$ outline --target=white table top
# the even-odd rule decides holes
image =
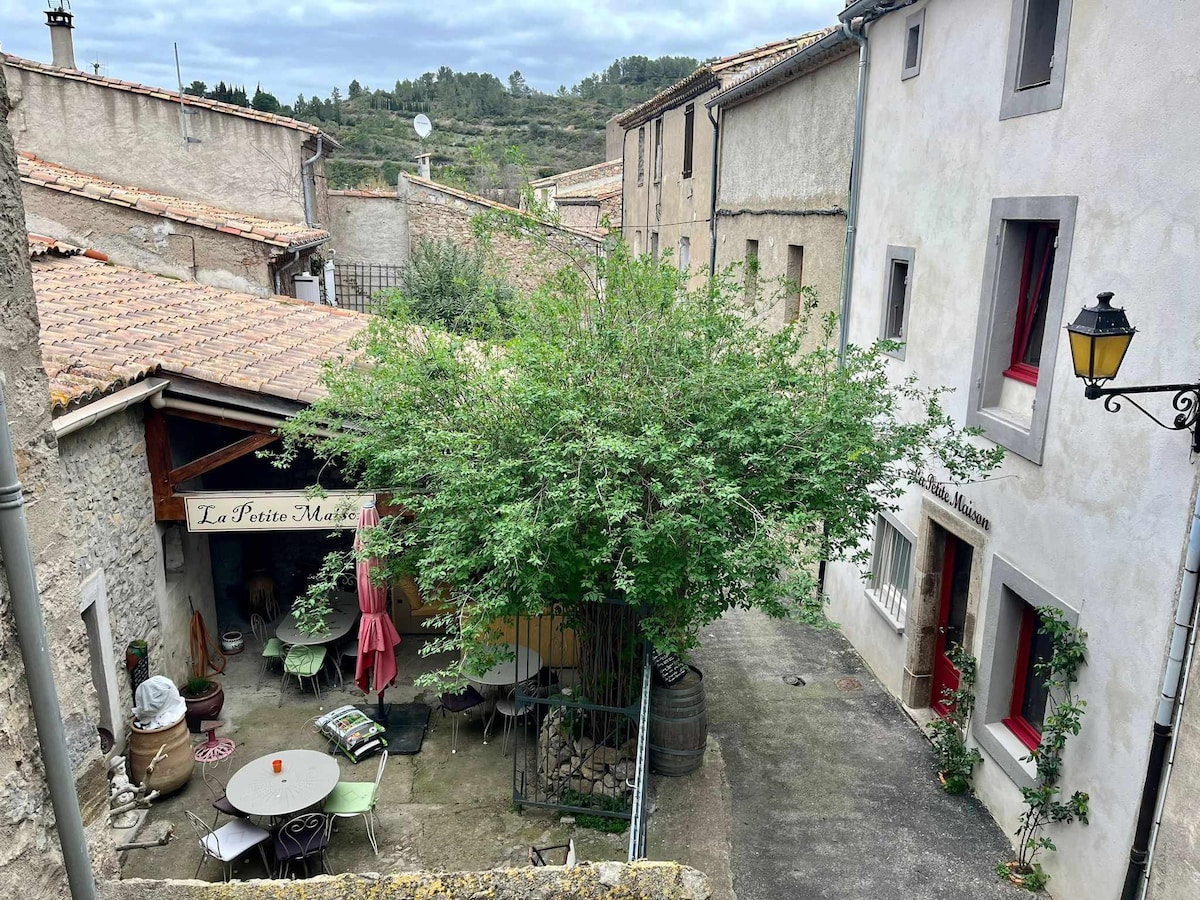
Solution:
[[[340,771],[337,759],[321,752],[307,750],[283,750],[260,757],[249,762],[231,777],[226,788],[226,797],[234,807],[252,816],[278,817],[298,813],[323,801],[333,790],[339,779]],[[282,760],[282,770],[278,775],[273,771],[272,760]]]
[[[496,649],[515,654],[515,658],[501,661],[480,676],[467,676],[468,680],[480,685],[501,686],[514,685],[533,677],[542,667],[541,657],[536,650],[522,646],[508,644]]]
[[[358,618],[359,612],[357,608],[334,607],[325,618],[326,629],[311,636],[299,630],[295,618],[290,614],[277,626],[276,635],[283,643],[310,646],[329,643],[344,637],[348,634]]]

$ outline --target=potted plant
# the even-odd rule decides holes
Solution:
[[[976,660],[961,645],[955,644],[947,652],[947,656],[959,673],[959,683],[956,689],[945,688],[942,693],[948,713],[926,726],[937,758],[939,780],[946,793],[957,794],[967,791],[975,767],[983,760],[977,748],[967,746],[966,739],[975,700]]]
[[[186,707],[185,717],[190,731],[197,733],[201,731],[201,723],[205,720],[215,719],[223,707],[224,693],[220,683],[207,677],[192,675],[179,690],[184,699]]]

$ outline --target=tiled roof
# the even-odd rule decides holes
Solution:
[[[561,181],[571,180],[579,176],[612,177],[620,178],[623,170],[623,158],[618,158],[578,169],[559,173],[529,182],[531,188],[551,187]]]
[[[28,252],[31,259],[48,254],[52,254],[64,256],[73,256],[83,253],[84,249],[70,245],[49,237],[33,234],[27,234]]]
[[[40,322],[43,363],[50,380],[52,407],[57,411],[79,402],[87,402],[152,373],[176,374],[212,383],[302,402],[311,402],[324,394],[320,381],[322,363],[346,351],[350,341],[369,321],[368,315],[277,297],[264,298],[166,278],[79,257],[57,258],[45,255],[34,260],[32,270]]]
[[[6,65],[32,72],[39,73],[143,95],[176,103],[180,102],[180,93],[72,69],[60,67],[7,54],[0,53],[0,62]],[[313,135],[322,133],[317,126],[287,117],[219,101],[184,94],[181,99],[184,105],[220,112],[287,128]],[[323,139],[335,148],[342,146],[326,133]]]
[[[39,159],[30,153],[18,153],[18,168],[22,182],[84,198],[131,209],[189,224],[214,230],[288,250],[310,245],[330,239],[329,232],[302,223],[268,220],[255,216],[226,210],[200,202],[173,197],[134,187],[120,185]]]
[[[365,198],[397,199],[398,195],[396,191],[392,190],[376,189],[334,189],[327,192],[331,196],[343,196]]]
[[[827,34],[830,29],[824,29],[799,36],[768,43],[700,66],[695,72],[646,101],[620,114],[617,118],[618,124],[626,128],[645,120],[661,110],[698,95],[714,87],[726,87],[739,77],[768,65],[783,56],[818,40]]]
[[[619,185],[615,187],[607,187],[603,185],[595,185],[564,192],[555,195],[555,201],[572,200],[589,200],[596,201],[608,199],[622,194],[622,189]]]
[[[844,57],[855,51],[858,45],[839,28],[833,27],[814,33],[816,40],[810,41],[762,65],[743,70],[705,104],[710,107],[717,105],[727,107],[746,98],[756,95],[825,64]]]

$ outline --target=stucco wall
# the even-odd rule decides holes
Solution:
[[[85,630],[80,615],[79,579],[70,552],[75,539],[71,533],[49,413],[48,388],[38,349],[38,323],[30,274],[15,154],[5,122],[7,99],[3,75],[0,71],[0,375],[27,503],[25,512],[55,680],[93,862],[99,875],[115,875],[115,857],[108,832],[106,766],[99,752],[96,731],[98,708],[90,677]],[[7,897],[58,898],[68,892],[36,735],[22,661],[15,635],[6,572],[0,567],[0,694],[5,699],[0,714],[0,894]]]
[[[707,900],[711,895],[707,878],[695,870],[672,863],[625,863],[607,862],[566,868],[557,866],[459,873],[409,873],[390,875],[345,875],[296,881],[253,881],[227,885],[188,881],[154,881],[135,879],[101,885],[101,900],[240,900],[339,900],[349,897],[370,897],[376,900],[454,900],[523,900],[536,897],[542,900],[624,900],[635,897],[644,900]]]
[[[334,237],[332,242],[338,262],[363,262],[396,265],[404,265],[408,262],[409,246],[408,216],[404,205],[394,196],[361,196],[359,192],[332,192],[329,197],[330,211],[330,229]]]
[[[183,143],[179,104],[175,102],[10,66],[6,67],[14,107],[8,120],[18,148],[53,162],[120,183],[136,185],[170,195],[208,201],[223,207],[273,218],[302,221],[304,214],[301,174],[305,142],[315,142],[312,136],[293,129],[200,108],[187,117],[189,135],[200,143]],[[319,185],[325,185],[322,170]]]
[[[902,38],[906,13],[886,17],[872,26],[861,207],[850,330],[851,342],[868,343],[880,335],[887,245],[915,247],[907,359],[891,364],[897,379],[913,373],[925,384],[952,387],[945,406],[960,424],[966,420],[992,198],[1077,195],[1078,211],[1066,279],[1066,321],[1101,290],[1113,290],[1140,330],[1120,375],[1123,385],[1176,382],[1196,358],[1198,325],[1191,297],[1199,244],[1200,196],[1180,184],[1179,172],[1194,170],[1200,137],[1200,95],[1176,87],[1192,70],[1190,14],[1178,4],[1162,2],[1073,3],[1062,109],[1003,121],[999,119],[1011,3],[968,0],[927,6],[921,74],[902,82]],[[1054,343],[1055,361],[1042,466],[1011,454],[995,480],[957,487],[992,523],[982,542],[980,623],[986,619],[995,558],[1001,556],[1055,598],[1076,609],[1090,640],[1077,692],[1089,702],[1081,735],[1069,741],[1062,786],[1091,793],[1091,824],[1049,829],[1059,849],[1044,858],[1055,897],[1109,900],[1118,896],[1132,837],[1194,488],[1186,438],[1157,428],[1129,408],[1115,416],[1086,399],[1072,372],[1066,340]],[[906,639],[872,630],[862,584],[852,569],[830,566],[831,613],[890,687],[897,683],[896,650],[881,645]],[[994,757],[985,753],[975,789],[1008,833],[1014,831],[1021,808],[1017,786]],[[920,531],[924,491],[911,490],[897,515],[913,532]],[[991,671],[982,627],[976,627],[971,647],[981,658],[981,677],[1011,682],[1012,671]],[[1163,96],[1174,98],[1170,116],[1160,113]],[[1046,333],[1061,335],[1062,322],[1049,322]],[[931,641],[932,630],[906,640]],[[1124,25],[1138,21],[1136,41]],[[1115,464],[1120,477],[1100,475]]]
[[[220,288],[267,296],[274,292],[269,263],[272,248],[268,245],[153,215],[62,193],[52,189],[23,184],[27,226],[30,231],[103,252],[114,263],[184,280],[193,280],[193,245],[197,268],[194,280]]]

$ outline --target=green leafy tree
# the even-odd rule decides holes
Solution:
[[[508,81],[510,94],[515,97],[524,97],[528,95],[530,91],[523,75],[519,70],[515,70],[509,76]]]
[[[483,664],[495,619],[558,608],[578,624],[606,598],[639,612],[641,631],[661,649],[684,651],[696,645],[700,629],[733,607],[757,607],[772,615],[821,615],[815,573],[820,559],[865,559],[864,538],[880,513],[934,463],[955,479],[973,478],[999,464],[1001,450],[979,448],[942,410],[941,391],[889,378],[886,345],[848,348],[842,367],[831,337],[834,322],[809,316],[775,334],[746,316],[733,278],[718,277],[707,289],[691,292],[678,268],[633,255],[618,240],[601,259],[560,252],[565,264],[537,291],[514,307],[503,342],[415,324],[406,315],[375,316],[360,339],[356,364],[331,364],[323,377],[329,394],[288,423],[281,465],[304,443],[364,489],[390,491],[392,502],[411,515],[387,517],[367,548],[393,577],[412,572],[427,596],[444,595],[448,635],[428,650],[464,649],[460,662],[426,680],[450,684]],[[352,560],[333,553],[300,610],[326,603],[326,586]],[[504,223],[537,234],[540,222]],[[343,423],[331,438],[316,432]]]
[[[273,94],[263,91],[260,84],[258,85],[252,99],[250,104],[252,108],[263,112],[272,113],[279,113],[282,108],[278,100]]]
[[[364,94],[364,90],[358,79],[353,79],[348,86],[348,95],[349,99],[356,99]]]
[[[183,89],[183,93],[193,96],[202,97],[206,96],[208,88],[205,82],[198,80],[194,80],[191,84]]]

